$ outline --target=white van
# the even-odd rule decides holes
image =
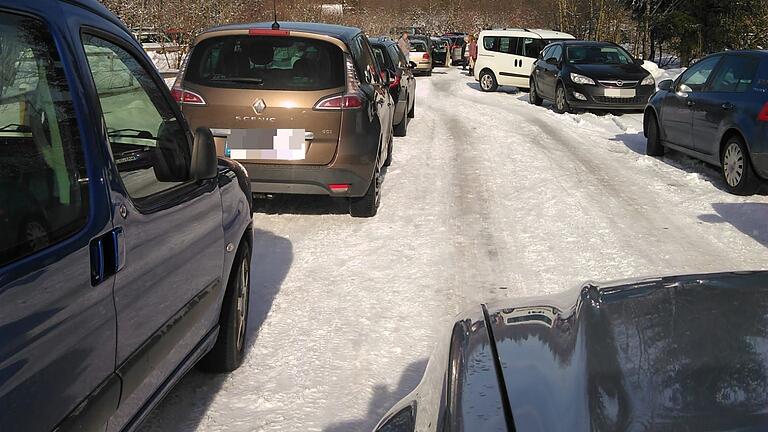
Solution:
[[[529,89],[530,77],[533,65],[542,49],[550,43],[560,40],[575,39],[572,35],[556,31],[535,29],[498,29],[482,31],[479,35],[478,46],[478,56],[474,69],[474,79],[480,82],[480,86],[483,91],[492,92],[496,90],[498,86],[512,86],[525,90]]]

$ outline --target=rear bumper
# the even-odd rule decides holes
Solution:
[[[252,193],[285,194],[299,194],[322,195],[345,197],[356,197],[363,196],[367,191],[370,181],[370,176],[364,175],[358,170],[332,166],[310,166],[267,164],[253,164],[243,163],[249,174]],[[332,191],[329,186],[333,184],[344,184],[349,185],[349,189],[341,192]],[[371,163],[365,171],[370,170],[372,176],[373,168]]]

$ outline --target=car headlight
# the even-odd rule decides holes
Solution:
[[[571,81],[577,84],[592,85],[596,85],[594,80],[588,77],[579,74],[571,73],[570,76]]]
[[[642,80],[641,85],[644,86],[648,86],[655,85],[655,80],[652,75],[648,75],[647,77]]]

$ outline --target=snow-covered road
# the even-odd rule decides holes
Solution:
[[[645,157],[640,115],[557,115],[548,108],[528,105],[527,95],[507,89],[494,94],[481,93],[477,84],[458,69],[444,69],[418,81],[416,116],[406,137],[395,140],[394,161],[386,175],[380,214],[371,220],[350,219],[343,204],[326,199],[282,198],[260,203],[254,216],[255,236],[249,351],[243,367],[227,377],[192,372],[167,396],[145,424],[144,431],[369,431],[384,412],[417,384],[434,343],[457,312],[487,300],[561,291],[589,279],[602,280],[651,275],[768,268],[768,196],[741,197],[726,194],[716,170],[674,152],[661,159]]]

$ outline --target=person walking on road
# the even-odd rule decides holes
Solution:
[[[397,42],[397,44],[400,49],[408,60],[409,57],[410,51],[410,44],[407,32],[403,32],[401,37],[400,38]]]
[[[474,66],[478,56],[478,49],[475,36],[469,36],[469,75],[472,76],[474,75]]]

